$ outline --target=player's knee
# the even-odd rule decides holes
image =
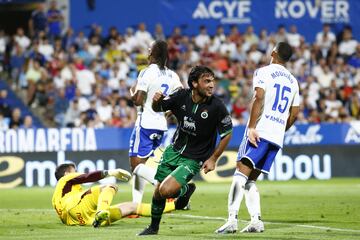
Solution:
[[[139,164],[134,164],[130,163],[130,168],[131,172],[135,174],[135,170],[138,165]]]
[[[131,160],[130,163],[130,169],[133,174],[134,172],[134,171],[138,165],[138,163],[133,163]]]
[[[155,199],[160,199],[163,197],[161,197],[159,189],[160,189],[160,184],[157,184],[155,187],[154,193],[153,196]]]
[[[131,157],[130,160],[130,168],[132,173],[136,174],[136,170],[139,165],[141,164],[145,164],[147,162],[145,161],[147,160],[136,157]]]
[[[250,190],[251,187],[255,186],[255,181],[253,180],[248,180],[245,185],[245,190]]]
[[[137,174],[138,170],[140,167],[142,163],[137,163],[136,165],[134,164],[131,168],[132,173],[135,175]]]
[[[236,167],[237,170],[241,172],[245,172],[243,171],[250,172],[254,169],[254,167],[250,160],[249,160],[246,158],[242,158],[241,161],[238,161]]]
[[[173,196],[174,195],[173,193],[173,189],[170,187],[166,185],[161,185],[159,189],[159,193],[162,198],[169,198]]]

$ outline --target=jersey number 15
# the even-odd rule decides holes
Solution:
[[[278,110],[282,113],[284,113],[287,108],[289,102],[288,93],[291,93],[291,89],[290,88],[286,86],[282,86],[279,84],[275,84],[274,87],[276,90],[275,102],[274,103],[272,107],[273,112],[274,111]],[[279,101],[280,98],[280,103]],[[281,95],[280,93],[281,91]]]

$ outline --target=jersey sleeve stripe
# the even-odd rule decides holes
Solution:
[[[221,139],[222,138],[229,134],[234,130],[232,129],[229,130],[221,134],[220,135]]]

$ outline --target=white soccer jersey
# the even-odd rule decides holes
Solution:
[[[173,71],[167,68],[164,70],[159,69],[158,65],[152,64],[140,72],[137,82],[136,91],[140,90],[146,92],[147,96],[143,108],[142,106],[142,111],[138,111],[137,124],[146,129],[167,130],[167,122],[163,112],[154,112],[152,108],[152,99],[156,92],[162,91],[164,95],[168,95],[174,92],[178,88],[182,87],[179,76]]]
[[[260,137],[281,147],[283,146],[283,142],[287,120],[289,115],[289,110],[291,106],[299,106],[300,102],[299,95],[299,88],[298,83],[294,76],[284,67],[278,64],[270,64],[270,65],[257,69],[254,74],[253,81],[253,86],[254,90],[256,87],[264,89],[265,92],[264,105],[263,111],[257,123],[256,129]]]

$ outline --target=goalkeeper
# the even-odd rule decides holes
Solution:
[[[62,222],[67,225],[92,225],[95,227],[102,225],[108,225],[128,215],[135,214],[145,216],[151,216],[151,208],[150,204],[127,202],[114,205],[110,205],[117,190],[117,186],[113,184],[101,185],[95,186],[83,191],[81,184],[91,182],[95,182],[107,177],[112,176],[121,181],[126,182],[130,180],[131,174],[125,170],[120,169],[97,171],[86,173],[80,173],[76,172],[75,164],[70,163],[58,165],[55,172],[55,176],[58,181],[52,199],[52,204]],[[174,210],[175,206],[174,202],[168,202],[164,212],[168,212]]]

